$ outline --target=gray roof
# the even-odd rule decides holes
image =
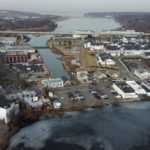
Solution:
[[[108,59],[112,59],[113,61],[113,57],[111,55],[104,53],[98,55],[101,57],[102,61],[104,61]]]
[[[134,89],[132,89],[129,85],[124,82],[119,82],[121,83],[116,83],[117,86],[125,93],[131,93],[135,92]]]
[[[7,107],[5,108],[9,107],[12,102],[6,99],[4,96],[0,95],[0,107],[2,108]]]
[[[64,81],[60,78],[58,78],[54,79],[44,80],[44,82],[50,84],[58,82],[62,82]]]
[[[16,42],[16,37],[0,37],[0,42],[7,41],[12,41]]]

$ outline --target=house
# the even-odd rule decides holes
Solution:
[[[43,105],[43,103],[40,99],[39,101],[39,97],[38,97],[36,92],[34,91],[25,91],[21,94],[23,94],[23,100],[25,104],[27,109],[32,110],[37,110],[42,109]]]
[[[5,98],[6,97],[0,96],[0,120],[4,120],[5,123],[9,123],[11,120],[11,118],[19,112],[19,107],[18,103],[13,102],[15,101],[10,101]]]
[[[101,71],[97,70],[96,72],[95,70],[94,76],[94,80],[98,80],[107,78],[107,75]]]
[[[64,85],[64,83],[62,79],[61,78],[58,78],[54,79],[42,80],[42,85],[45,87],[49,87],[54,88],[63,87]]]
[[[28,90],[24,91],[20,93],[14,94],[10,94],[6,96],[8,99],[12,101],[13,100],[18,99],[22,100],[25,104],[27,109],[31,110],[42,109],[43,105],[43,103],[40,99],[39,101],[39,97],[38,97],[36,92],[34,91],[26,91]]]
[[[80,71],[82,72],[77,72],[77,75],[76,76],[79,82],[80,81],[82,83],[87,83],[88,81],[88,72],[84,71]]]
[[[106,67],[113,66],[115,65],[115,62],[112,56],[108,54],[104,53],[100,53],[102,54],[96,55],[98,60],[98,64],[99,62],[102,66]]]
[[[64,86],[70,86],[71,85],[71,81],[65,76],[63,76],[62,79],[64,83]]]

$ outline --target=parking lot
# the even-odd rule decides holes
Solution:
[[[41,65],[32,65],[18,64],[9,64],[9,67],[17,71],[20,71],[22,73],[27,73],[40,72],[44,72],[43,66]]]
[[[145,60],[141,59],[127,59],[123,60],[124,63],[133,74],[134,70],[139,69],[144,69],[148,71],[150,71],[150,70],[149,66],[145,63]]]
[[[113,84],[109,81],[103,81],[96,84],[87,84],[75,86],[67,87],[68,88],[58,89],[54,91],[58,94],[58,98],[62,104],[62,107],[65,108],[76,106],[92,105],[102,103],[106,101],[112,101],[117,100],[116,93],[112,93],[113,90],[111,86]]]

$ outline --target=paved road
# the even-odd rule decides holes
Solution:
[[[129,31],[130,32],[124,31],[109,31],[93,32],[88,32],[90,31],[86,32],[76,32],[78,31],[74,32],[42,32],[26,31],[14,31],[8,30],[10,31],[0,31],[0,33],[5,34],[40,34],[45,35],[43,34],[48,35],[48,34],[51,35],[71,35],[75,34],[80,35],[91,35],[89,34],[94,35],[150,35],[150,33],[137,32],[133,32]]]
[[[128,80],[137,80],[138,78],[132,74],[126,66],[119,58],[115,57],[114,59],[116,63],[119,67],[120,68],[124,78],[126,78]]]

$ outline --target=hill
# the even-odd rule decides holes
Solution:
[[[91,13],[86,13],[85,16],[88,17],[103,17],[114,18],[115,20],[116,21],[121,24],[121,28],[126,30],[126,29],[130,30],[134,30],[140,32],[150,32],[150,12],[93,12]]]
[[[64,19],[63,17],[54,15],[44,15],[36,13],[28,12],[24,12],[12,10],[0,10],[0,30],[11,30],[28,31],[53,31],[57,26],[56,21]]]

